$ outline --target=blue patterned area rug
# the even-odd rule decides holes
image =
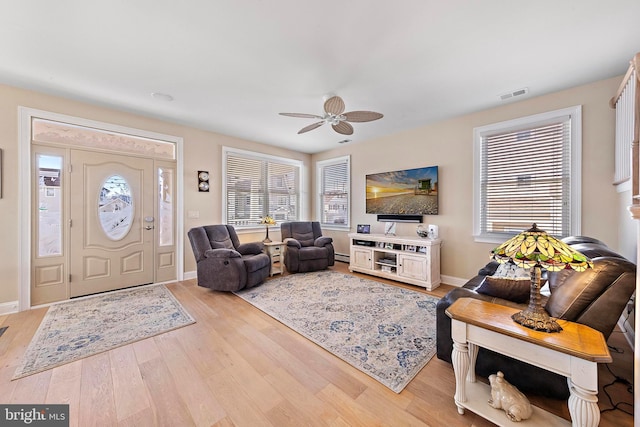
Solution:
[[[12,379],[17,379],[53,368],[57,366],[172,330],[196,322],[164,285],[152,285],[107,293],[57,304],[50,306],[26,351],[21,364],[17,369]]]
[[[259,287],[236,292],[238,296],[378,381],[397,393],[401,392],[435,354],[436,322],[435,318],[437,298],[418,292],[342,273],[326,270],[318,272],[289,275],[268,281]]]

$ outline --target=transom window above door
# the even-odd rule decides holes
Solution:
[[[32,142],[63,144],[69,146],[84,147],[112,152],[136,154],[163,160],[176,160],[176,144],[156,139],[148,138],[98,129],[38,118],[32,118]]]

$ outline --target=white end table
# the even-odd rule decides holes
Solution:
[[[270,272],[270,276],[273,276],[275,274],[282,274],[284,271],[284,258],[283,260],[284,252],[284,242],[273,241],[272,242],[264,243],[265,252],[269,255],[271,266]]]
[[[503,411],[490,407],[487,402],[490,396],[490,386],[476,381],[475,363],[479,346],[483,347],[567,377],[570,393],[568,404],[573,426],[595,427],[599,424],[600,414],[597,402],[598,382],[597,363],[610,363],[612,359],[602,333],[585,325],[562,320],[557,320],[564,330],[558,333],[547,333],[526,328],[514,322],[510,317],[517,309],[470,298],[460,298],[447,309],[447,313],[452,319],[452,336],[454,343],[452,359],[456,382],[455,402],[459,413],[463,414],[465,408],[499,425],[538,426],[570,425],[567,421],[534,406],[534,414],[530,419],[517,423],[510,422]]]

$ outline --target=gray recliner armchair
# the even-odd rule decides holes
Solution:
[[[284,258],[284,262],[288,272],[307,272],[321,270],[334,265],[335,255],[331,237],[322,236],[321,226],[319,222],[307,222],[290,222],[281,224],[281,237],[286,245]]]
[[[188,234],[197,264],[197,275],[198,285],[220,291],[235,291],[256,286],[262,283],[269,276],[271,264],[268,255],[262,251],[264,246],[262,242],[245,243],[241,244],[233,227],[229,225],[210,225],[192,228]]]

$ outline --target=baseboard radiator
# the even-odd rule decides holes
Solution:
[[[350,262],[350,257],[348,254],[344,254],[336,253],[335,256],[335,260],[338,261],[348,263]]]

